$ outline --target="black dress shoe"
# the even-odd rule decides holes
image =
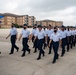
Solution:
[[[35,48],[34,45],[33,48]]]
[[[61,55],[61,57],[65,56],[63,55],[65,54]]]
[[[52,62],[53,64],[57,62],[55,61]]]
[[[29,55],[31,50],[29,49],[28,49],[28,53]]]
[[[69,50],[66,51],[69,52]]]
[[[45,51],[43,54],[43,58],[45,55]]]
[[[50,52],[47,54],[51,54],[51,52]]]
[[[40,60],[42,58],[38,57],[37,60]]]
[[[1,55],[1,51],[0,53]]]
[[[17,50],[18,53],[19,49],[19,47]]]
[[[24,49],[20,50],[23,51],[23,50]]]
[[[14,53],[9,53],[9,55],[13,54]]]
[[[21,55],[21,57],[24,57],[26,55]]]
[[[59,59],[59,55],[58,55],[56,59]]]
[[[33,52],[36,53],[38,51],[36,50]]]

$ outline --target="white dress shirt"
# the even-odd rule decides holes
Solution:
[[[74,30],[73,29],[74,35],[75,36],[76,35],[76,31]]]
[[[21,33],[23,38],[27,38],[30,34],[30,31],[26,29],[22,29],[22,32]]]
[[[18,34],[17,33],[17,29],[14,27],[12,28],[11,28],[10,32],[11,36],[14,35]]]
[[[73,35],[75,35],[75,30],[71,31],[73,32]]]
[[[70,31],[66,30],[67,34],[67,36],[71,36],[70,30],[68,30]]]
[[[48,33],[48,30],[46,29],[44,30],[43,30],[47,36]]]
[[[35,37],[35,33],[39,30],[35,29],[32,29],[32,33]]]
[[[61,33],[56,32],[58,33],[52,33],[51,37],[49,38],[52,40],[55,42],[56,42],[62,39],[61,35],[59,34]]]
[[[61,39],[66,38],[67,34],[66,30],[62,31],[61,29],[60,33],[62,37],[63,38]]]
[[[62,30],[58,28],[58,32],[60,33],[61,31]]]
[[[71,34],[74,35],[74,30],[71,30]]]
[[[44,31],[43,30],[39,31],[39,29],[35,34],[36,37],[37,35],[38,39],[43,39],[46,35]]]
[[[76,28],[74,34],[76,35]]]
[[[53,32],[53,29],[49,29],[51,30],[47,30],[47,34],[49,38]]]

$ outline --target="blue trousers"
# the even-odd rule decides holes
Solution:
[[[27,50],[28,52],[29,47],[27,43],[28,43],[28,38],[23,38],[22,42],[23,48],[23,54],[24,56]]]
[[[53,46],[54,54],[53,62],[55,62],[58,57],[58,54],[59,42],[53,42]]]
[[[11,53],[15,52],[14,51],[14,47],[16,49],[18,49],[18,48],[15,43],[16,43],[16,35],[12,35],[10,41],[11,39],[11,45],[12,45],[10,54]]]
[[[60,55],[64,55],[65,54],[65,50],[66,42],[66,38],[63,38],[62,41],[62,54]]]
[[[44,39],[40,39],[40,41],[38,38],[38,45],[39,53],[39,57],[41,57],[41,54],[44,54],[44,52],[42,48],[43,47]]]
[[[52,47],[52,41],[49,48],[49,55],[51,53]],[[48,46],[49,44],[50,38],[48,36]]]

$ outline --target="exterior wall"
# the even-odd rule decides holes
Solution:
[[[37,21],[37,25],[48,26],[50,25],[48,24],[53,25],[53,22],[41,21]]]
[[[0,24],[0,29],[4,24],[4,18],[2,18],[1,20],[0,18],[1,23]]]
[[[35,25],[34,24],[34,20],[35,20],[34,16],[31,16],[31,26]]]
[[[55,26],[59,26],[63,25],[63,22],[59,22],[53,21],[37,21],[37,23],[36,21],[37,25],[48,26],[49,26],[49,24],[54,27]]]
[[[53,27],[57,25],[56,24],[54,21],[52,24]]]
[[[56,26],[60,26],[63,25],[63,22],[56,22]]]
[[[36,24],[36,18],[34,16],[30,16],[26,15],[25,18],[25,24],[27,24],[29,26],[34,26],[32,25]]]
[[[42,26],[47,26],[47,23],[46,22],[42,22]]]
[[[2,27],[11,27],[11,24],[14,23],[20,25],[18,26],[23,26],[23,24],[26,24],[31,27],[36,24],[39,25],[45,26],[49,26],[49,24],[53,26],[54,27],[55,26],[59,26],[63,25],[63,22],[59,21],[45,20],[40,21],[36,21],[36,18],[34,16],[30,16],[26,15],[20,16],[12,14],[11,14],[7,13],[9,14],[4,14],[4,18],[0,19],[1,22],[2,20],[2,23],[0,25]],[[2,15],[1,13],[0,15]]]
[[[23,18],[23,23],[22,26],[25,22],[25,16],[23,16],[22,20]]]
[[[2,18],[1,20],[0,18],[1,24],[2,25],[4,25],[4,18]]]
[[[7,14],[0,14],[1,15],[3,16],[4,15],[4,19],[3,17],[0,21],[2,22],[0,25],[2,27],[11,27],[11,24],[14,23],[20,25],[18,26],[23,26],[23,24],[27,24],[29,26],[34,26],[32,25],[36,24],[36,18],[33,16],[23,15],[25,16],[20,16],[8,13]],[[9,16],[8,17],[8,15],[9,15]]]
[[[28,20],[28,26],[32,26],[31,23],[31,17],[29,17]]]
[[[17,23],[15,21],[15,17],[5,16],[5,17],[1,19],[1,23],[2,21],[1,26],[2,27],[11,27],[12,22],[13,23]]]
[[[34,26],[36,23],[36,18],[34,16],[33,21]]]
[[[25,18],[23,17],[17,17],[17,23],[15,24],[19,24],[17,25],[22,26],[25,22]]]
[[[25,24],[29,25],[28,24],[28,15],[25,15]]]
[[[49,26],[49,24],[53,26],[53,22],[47,22],[47,26]]]
[[[36,23],[37,25],[41,25],[42,24],[41,21],[37,21]]]
[[[7,16],[5,16],[4,19],[4,25],[7,25]]]
[[[6,17],[7,21],[7,25],[11,25],[13,23],[17,23],[15,21],[15,17],[8,16]]]

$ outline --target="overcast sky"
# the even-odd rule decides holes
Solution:
[[[76,25],[76,0],[0,0],[0,13],[12,13],[22,15],[26,15],[35,16],[37,20],[50,19],[50,20],[63,21],[64,25]]]

